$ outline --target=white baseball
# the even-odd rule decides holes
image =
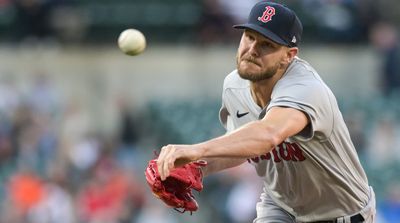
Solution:
[[[133,56],[142,53],[146,47],[146,39],[142,32],[138,30],[134,29],[125,29],[119,36],[118,41],[118,45],[119,47],[125,54]]]

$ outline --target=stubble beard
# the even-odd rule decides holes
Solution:
[[[267,70],[256,73],[251,73],[245,72],[243,68],[240,65],[239,57],[237,55],[237,69],[240,77],[244,79],[248,80],[252,82],[257,82],[272,78],[277,72],[278,70],[281,66],[279,62],[278,62],[273,66],[268,68]],[[248,61],[254,63],[252,58],[249,58]]]

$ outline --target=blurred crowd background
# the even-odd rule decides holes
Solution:
[[[208,177],[204,180],[205,188],[200,194],[195,193],[200,205],[199,212],[180,214],[165,206],[151,194],[145,182],[144,171],[148,161],[163,145],[171,143],[195,143],[225,133],[218,120],[223,79],[235,66],[235,55],[241,32],[230,28],[234,24],[244,22],[255,0],[10,0],[0,0],[0,223],[173,223],[187,222],[240,223],[251,222],[255,215],[255,207],[262,185],[251,166],[246,164]],[[335,93],[368,177],[377,194],[378,210],[378,223],[400,223],[400,50],[399,45],[400,3],[396,0],[285,0],[280,2],[292,7],[303,21],[304,34],[299,55],[313,64]],[[148,47],[142,55],[131,57],[121,54],[116,44],[119,33],[127,28],[137,28],[146,35]]]

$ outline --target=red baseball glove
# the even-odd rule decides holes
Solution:
[[[202,178],[202,174],[201,167],[206,165],[206,161],[196,161],[174,169],[171,171],[169,176],[162,182],[157,167],[156,159],[154,159],[149,161],[149,163],[145,171],[146,180],[152,191],[154,195],[160,199],[169,206],[182,213],[188,211],[192,212],[198,210],[198,205],[192,193],[192,189],[199,191],[203,190]]]

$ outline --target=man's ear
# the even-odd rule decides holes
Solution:
[[[287,55],[287,59],[288,61],[286,62],[290,63],[292,62],[294,58],[298,53],[299,50],[298,47],[290,47],[289,49],[288,47]]]
[[[288,66],[293,60],[294,58],[298,53],[298,48],[296,47],[290,47],[292,48],[287,48],[286,51],[285,57],[283,59],[280,64],[284,67]]]

